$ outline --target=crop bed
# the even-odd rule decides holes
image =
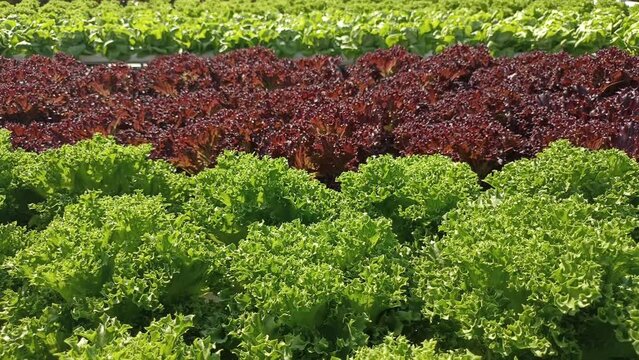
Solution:
[[[516,159],[533,156],[551,142],[563,138],[592,149],[619,148],[635,158],[639,157],[639,59],[614,48],[578,58],[564,54],[531,53],[512,58],[492,58],[486,49],[458,46],[424,59],[399,48],[369,53],[348,66],[335,57],[318,56],[299,60],[279,59],[270,50],[255,48],[209,58],[186,55],[170,56],[155,60],[140,70],[121,65],[89,67],[61,54],[52,59],[37,56],[24,61],[0,58],[0,125],[12,131],[14,146],[39,151],[84,139],[98,133],[113,135],[122,144],[153,143],[153,157],[166,159],[185,171],[194,172],[213,164],[222,150],[229,149],[287,158],[290,164],[317,174],[319,178],[330,182],[344,170],[353,170],[372,154],[443,154],[468,163],[482,176]]]
[[[0,359],[139,359],[208,360],[299,359],[364,360],[639,359],[639,48],[639,7],[612,0],[418,0],[412,1],[372,0],[0,0]],[[114,59],[141,62],[135,68]]]
[[[356,172],[345,172],[337,179],[342,191],[332,190],[303,171],[289,168],[284,160],[227,152],[219,158],[217,166],[190,177],[161,160],[149,161],[150,146],[124,147],[102,136],[38,154],[11,149],[8,132],[2,130],[0,149],[0,264],[0,357],[11,359],[39,358],[85,359],[104,358],[253,359],[257,358],[452,359],[555,357],[635,358],[639,352],[639,283],[639,217],[639,163],[617,150],[587,151],[560,140],[534,158],[515,161],[484,179],[491,189],[481,190],[478,176],[468,166],[440,155],[394,158],[388,155],[372,158]]]
[[[240,48],[263,46],[271,48],[280,56],[307,56],[317,54],[342,55],[351,59],[372,50],[400,45],[417,54],[432,54],[457,43],[486,44],[494,55],[509,55],[532,50],[556,51],[563,50],[577,54],[592,52],[610,46],[616,46],[634,53],[639,49],[639,8],[632,8],[613,0],[599,0],[595,6],[591,0],[547,1],[457,1],[333,1],[321,0],[303,1],[258,1],[176,0],[173,5],[167,1],[134,2],[122,7],[117,1],[54,0],[43,6],[36,0],[25,0],[16,5],[0,1],[0,54],[7,56],[21,56],[33,54],[51,55],[58,52],[79,56],[99,55],[107,59],[143,58],[150,55],[184,52],[214,54]]]

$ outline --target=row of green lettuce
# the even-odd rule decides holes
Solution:
[[[102,136],[38,154],[11,149],[9,132],[2,131],[0,141],[0,358],[5,359],[291,359],[295,358],[390,359],[635,358],[639,352],[639,163],[616,150],[589,151],[559,140],[535,158],[516,161],[480,181],[468,166],[438,155],[397,158],[382,155],[339,177],[340,191],[328,188],[305,172],[291,168],[282,160],[229,152],[220,157],[216,166],[191,177],[177,172],[167,162],[148,160],[149,146],[123,147]]]
[[[202,0],[178,0],[173,4],[163,0],[134,3],[122,7],[117,1],[54,0],[43,6],[36,0],[24,0],[18,4],[0,3],[0,54],[5,56],[50,55],[61,51],[75,56],[98,56],[113,60],[125,60],[155,55],[185,52],[212,54],[254,46],[265,46],[273,49],[281,56],[306,56],[314,54],[330,54],[353,58],[371,50],[401,45],[418,54],[431,54],[457,43],[486,44],[495,55],[509,55],[532,50],[557,51],[563,50],[578,54],[592,52],[605,47],[616,46],[634,53],[639,52],[639,8],[629,7],[618,1],[569,0],[560,2],[545,0],[512,2],[501,0],[486,2],[476,0],[466,3],[455,0],[404,2],[359,0],[352,2],[333,0],[315,0],[307,2],[258,2]]]
[[[268,13],[285,13],[292,14],[317,10],[336,9],[354,11],[394,10],[415,10],[428,7],[444,10],[453,9],[461,6],[477,10],[485,10],[497,7],[501,10],[510,14],[527,7],[533,2],[540,6],[552,8],[582,6],[578,2],[570,1],[563,4],[558,4],[549,0],[413,0],[409,2],[401,2],[390,0],[373,1],[369,0],[217,0],[148,0],[128,1],[91,0],[75,3],[81,7],[75,8],[68,6],[73,0],[60,1],[56,0],[15,0],[10,1],[2,0],[0,6],[7,7],[12,4],[17,4],[14,8],[21,13],[37,14],[38,9],[49,13],[56,9],[57,13],[79,10],[78,14],[87,14],[87,8],[100,6],[116,7],[128,12],[136,11],[140,6],[144,7],[151,6],[158,9],[174,8],[188,14],[198,14],[203,11],[213,11],[224,14],[243,13],[263,14]]]

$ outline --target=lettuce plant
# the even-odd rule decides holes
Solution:
[[[130,326],[120,323],[117,318],[103,316],[97,328],[88,330],[81,327],[74,330],[73,336],[66,340],[71,347],[70,351],[60,354],[59,359],[68,360],[106,358],[138,359],[211,360],[220,358],[219,351],[215,351],[215,345],[206,339],[196,339],[189,345],[184,340],[184,335],[193,325],[193,317],[181,315],[171,316],[170,315],[154,321],[146,327],[146,331],[139,332],[134,337],[129,332]]]
[[[424,253],[415,260],[416,296],[423,301],[422,314],[431,319],[441,319],[458,324],[458,338],[467,341],[472,352],[489,357],[506,358],[519,358],[563,356],[588,358],[635,357],[639,352],[638,322],[639,304],[639,252],[636,242],[629,234],[638,226],[638,218],[612,216],[605,205],[588,203],[580,194],[561,199],[545,194],[505,194],[490,190],[474,201],[466,202],[448,214],[440,229],[446,234],[440,241],[425,245]]]
[[[241,340],[237,351],[241,358],[254,358],[266,354],[279,358],[302,357],[309,358],[324,358],[330,355],[345,356],[354,348],[366,345],[368,338],[367,331],[374,327],[381,314],[388,310],[399,306],[406,300],[405,289],[408,283],[406,253],[393,234],[389,221],[384,219],[373,219],[363,214],[349,213],[335,220],[328,220],[305,226],[298,220],[277,227],[261,225],[253,226],[246,239],[240,241],[230,268],[231,276],[240,288],[236,300],[243,311],[237,322],[235,334]]]
[[[16,171],[16,183],[22,188],[36,194],[45,201],[34,206],[42,219],[32,219],[32,222],[45,222],[61,212],[67,204],[73,203],[79,196],[88,191],[99,191],[105,195],[121,195],[139,192],[148,195],[162,194],[175,207],[179,205],[188,185],[188,180],[182,176],[178,176],[168,163],[161,161],[149,161],[150,146],[146,145],[122,147],[116,144],[114,140],[98,134],[91,139],[82,141],[72,146],[65,146],[40,153],[30,161],[18,163]]]
[[[9,272],[14,276],[25,279],[30,285],[56,293],[60,298],[60,302],[71,307],[74,321],[96,323],[101,314],[107,314],[135,328],[143,327],[153,318],[178,309],[187,311],[194,306],[203,306],[202,297],[208,294],[216,295],[229,287],[222,285],[225,265],[225,247],[211,240],[199,228],[188,223],[184,217],[169,214],[161,197],[148,197],[138,194],[117,197],[101,196],[94,192],[82,195],[77,203],[66,207],[63,216],[55,219],[42,231],[30,233],[30,244],[17,252],[14,258],[7,260]],[[224,304],[210,302],[210,309],[220,310]]]
[[[277,225],[297,219],[304,223],[312,223],[335,216],[340,210],[340,194],[327,188],[305,172],[289,168],[285,160],[265,158],[261,159],[249,154],[227,152],[218,159],[216,167],[202,172],[193,178],[194,187],[192,197],[184,208],[194,222],[202,226],[209,232],[225,243],[236,242],[247,234],[248,227],[251,223],[261,221],[271,225]]]
[[[0,292],[7,288],[10,288],[14,286],[14,280],[7,272],[3,265],[5,260],[14,256],[16,252],[27,246],[27,237],[25,229],[15,224],[1,224],[0,227]]]
[[[480,190],[478,177],[467,164],[454,162],[441,155],[396,158],[386,155],[369,159],[367,163],[360,166],[357,172],[345,172],[338,178],[342,192],[350,206],[374,216],[383,216],[392,220],[395,233],[402,239],[420,238],[427,234],[435,234],[442,217],[460,202],[478,195]]]
[[[28,221],[30,212],[28,208],[28,204],[39,200],[39,196],[33,192],[20,187],[18,181],[20,174],[19,167],[33,162],[34,154],[17,149],[13,149],[11,142],[11,133],[4,129],[0,129],[0,222],[7,223],[17,221],[25,225]]]
[[[471,353],[461,351],[451,352],[441,352],[437,350],[437,341],[424,341],[421,345],[417,346],[410,343],[405,337],[401,336],[397,337],[387,336],[382,344],[377,345],[373,347],[364,347],[358,350],[351,358],[353,360],[478,360],[482,358]]]
[[[552,144],[534,158],[521,160],[507,165],[500,171],[492,173],[484,181],[501,192],[512,194],[526,194],[531,195],[546,194],[559,198],[567,198],[576,194],[580,195],[590,202],[597,203],[605,203],[614,206],[632,205],[639,206],[639,164],[633,159],[617,149],[595,151],[573,146],[565,139]]]
[[[113,139],[97,134],[92,138],[78,143],[73,146],[65,146],[38,154],[33,162],[19,168],[19,180],[45,198],[59,194],[80,195],[89,190],[99,190],[105,195],[120,195],[139,191],[148,195],[164,194],[166,198],[170,199],[171,176],[174,172],[168,163],[160,161],[149,161],[150,146],[146,145],[125,147],[117,145]]]
[[[16,318],[10,312],[18,309],[14,306],[5,307],[7,303],[2,299],[0,316],[4,317],[0,321],[0,357],[8,359],[56,359],[56,353],[65,347],[64,341],[70,334],[72,327],[68,310],[56,303],[43,306],[40,301],[36,305],[30,304],[36,311],[28,316]],[[36,296],[22,297],[16,300],[12,293],[3,293],[3,298],[8,297],[8,300],[20,302],[47,299]],[[4,316],[9,314],[9,321],[5,321]]]

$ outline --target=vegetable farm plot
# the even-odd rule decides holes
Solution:
[[[484,179],[491,189],[483,190],[470,166],[439,155],[396,158],[386,155],[369,159],[357,172],[346,171],[337,179],[342,191],[330,189],[302,170],[289,168],[285,160],[230,152],[223,153],[216,166],[189,177],[162,160],[149,160],[150,145],[124,147],[102,136],[38,154],[11,149],[8,132],[2,132],[2,158],[2,281],[0,355],[5,358],[133,358],[144,353],[146,358],[312,358],[397,359],[546,357],[597,354],[597,358],[636,358],[639,303],[637,297],[639,163],[617,150],[590,151],[559,140],[534,158],[515,161]]]
[[[371,155],[443,154],[470,164],[481,177],[511,161],[536,154],[553,140],[568,139],[577,145],[592,148],[620,148],[636,159],[639,155],[639,59],[615,48],[577,57],[563,54],[528,53],[514,58],[493,58],[485,47],[456,46],[434,57],[422,58],[399,47],[368,53],[349,66],[336,57],[317,56],[296,60],[277,58],[272,51],[262,48],[240,50],[208,59],[184,54],[159,58],[140,70],[121,65],[89,67],[61,54],[54,58],[34,57],[24,61],[0,58],[0,91],[5,95],[0,108],[0,125],[13,131],[13,144],[24,149],[39,151],[91,137],[95,133],[112,135],[123,144],[153,143],[153,157],[165,159],[191,174],[215,163],[217,155],[228,149],[286,158],[291,165],[314,173],[329,184],[345,170],[354,170]]]
[[[639,8],[618,1],[440,0],[393,1],[349,0],[178,0],[170,1],[0,0],[0,359],[329,359],[333,360],[536,359],[639,359]],[[134,68],[118,60],[148,62]]]
[[[6,56],[21,56],[33,54],[51,55],[58,52],[81,56],[99,55],[106,59],[126,60],[131,58],[183,52],[214,54],[240,48],[263,46],[271,48],[280,56],[307,56],[315,54],[339,55],[354,58],[374,49],[400,45],[417,54],[432,54],[458,43],[472,44],[485,43],[495,55],[510,55],[531,50],[558,51],[563,50],[578,54],[588,53],[613,45],[635,53],[639,47],[639,8],[627,6],[615,0],[597,1],[596,6],[591,0],[543,1],[516,0],[470,1],[449,0],[389,1],[374,2],[369,0],[344,1],[340,0],[278,1],[262,0],[250,1],[186,0],[164,1],[131,1],[126,7],[114,1],[74,0],[53,0],[42,6],[35,0],[24,0],[15,5],[0,1],[0,54]]]

